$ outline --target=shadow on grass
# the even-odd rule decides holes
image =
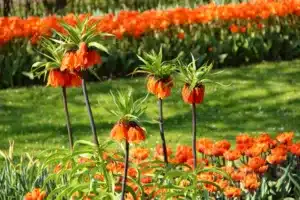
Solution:
[[[197,106],[198,130],[198,136],[227,139],[233,141],[237,133],[244,132],[254,133],[266,131],[272,134],[283,131],[295,131],[298,140],[299,136],[300,125],[298,122],[300,118],[300,93],[299,89],[300,71],[300,60],[290,62],[274,63],[263,63],[257,66],[246,67],[238,69],[227,69],[216,77],[217,81],[231,85],[225,88],[208,85],[204,103]],[[65,127],[65,116],[61,96],[61,90],[49,88],[34,87],[0,91],[0,149],[7,147],[8,139],[13,139],[20,143],[25,144],[31,149],[40,148],[45,148],[44,144],[53,145],[67,144],[67,135]],[[129,86],[133,88],[136,95],[140,97],[146,95],[145,81],[143,77],[137,78],[123,79],[89,84],[88,89],[99,136],[102,140],[107,137],[114,123],[117,119],[105,111],[104,107],[115,108],[108,91],[117,89],[124,90]],[[190,106],[182,102],[180,94],[181,84],[177,83],[172,92],[172,96],[164,100],[165,122],[166,135],[169,141],[181,141],[181,138],[190,137],[191,130],[191,119]],[[68,89],[68,96],[72,125],[76,139],[91,138],[91,132],[81,89]],[[147,116],[152,119],[156,119],[158,115],[157,106],[155,97],[149,96]],[[149,124],[144,124],[149,134],[157,137],[149,136],[150,146],[159,135],[158,124]],[[37,143],[43,143],[41,147]]]

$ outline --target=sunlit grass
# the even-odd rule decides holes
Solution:
[[[219,82],[232,85],[224,88],[208,85],[204,104],[197,106],[198,130],[198,137],[210,137],[216,139],[226,139],[233,141],[236,135],[242,132],[253,134],[264,132],[273,134],[283,131],[295,131],[297,138],[300,138],[299,132],[300,128],[300,60],[276,63],[266,63],[235,69],[227,69],[217,77]],[[17,156],[26,151],[36,155],[40,150],[50,148],[68,148],[66,129],[64,125],[65,121],[61,96],[61,89],[41,87],[27,88],[13,89],[0,91],[0,149],[8,149],[8,140],[15,140],[15,145]],[[110,130],[117,119],[108,113],[103,107],[113,107],[109,93],[109,89],[125,89],[132,86],[138,96],[146,95],[145,78],[134,78],[132,79],[122,79],[88,84],[88,88],[100,142],[108,138]],[[181,100],[180,90],[181,86],[178,82],[172,92],[172,96],[164,101],[165,131],[167,142],[175,146],[179,143],[189,143],[191,136],[191,118],[190,107]],[[81,139],[91,140],[92,138],[87,115],[81,89],[68,89],[69,106],[73,130],[76,140]],[[144,123],[148,133],[148,138],[144,145],[154,147],[159,140],[159,131],[158,124],[152,124]],[[148,103],[147,118],[155,120],[158,115],[157,106],[155,97],[150,96]]]

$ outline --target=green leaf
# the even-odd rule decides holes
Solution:
[[[88,44],[88,47],[94,47],[98,49],[107,53],[108,54],[109,54],[108,49],[103,45],[97,42],[92,42]]]

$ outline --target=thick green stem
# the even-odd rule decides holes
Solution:
[[[71,126],[70,118],[68,109],[67,98],[66,88],[64,87],[62,87],[62,93],[63,99],[64,109],[66,116],[66,122],[68,134],[69,142],[70,149],[73,150],[73,136]]]
[[[124,174],[122,182],[122,187],[121,200],[125,200],[126,187],[127,177],[128,172],[129,160],[129,144],[127,140],[126,139],[125,148],[125,163]]]
[[[193,164],[195,170],[197,166],[197,159],[196,142],[196,105],[194,102],[192,105],[192,136],[193,134],[192,143],[193,159],[194,163]]]
[[[160,98],[158,99],[159,115],[159,119],[160,133],[162,144],[164,160],[164,161],[167,166],[168,162],[167,149],[166,144],[164,132],[163,119],[163,106],[162,99]]]
[[[86,83],[83,77],[82,81],[82,85],[83,93],[85,100],[87,111],[89,116],[90,122],[91,127],[93,136],[93,141],[98,148],[99,144],[99,143],[97,135],[96,130],[94,119],[91,108],[89,100],[88,93],[86,86]]]

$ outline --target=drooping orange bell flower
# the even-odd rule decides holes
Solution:
[[[125,123],[120,122],[116,124],[111,131],[110,135],[111,137],[112,138],[119,141],[126,139],[128,136],[128,125]]]
[[[80,43],[79,48],[77,51],[72,51],[65,54],[62,60],[61,70],[64,71],[64,70],[75,71],[79,71],[83,69],[87,69],[87,68],[91,67],[96,64],[100,64],[102,61],[101,62],[101,57],[96,51],[92,50],[88,50],[87,46],[84,42]]]
[[[192,104],[201,104],[203,101],[204,97],[205,89],[204,85],[196,86],[196,87],[191,89],[188,84],[185,84],[183,88],[182,89],[182,97],[185,103]]]
[[[111,137],[116,140],[120,141],[121,140],[126,140],[130,143],[137,143],[145,140],[146,136],[144,129],[135,123],[119,122],[113,127],[113,128],[111,132]]]
[[[158,79],[158,80],[153,76],[149,76],[147,84],[147,88],[149,92],[157,96],[157,98],[163,99],[171,95],[171,90],[173,86],[173,82],[171,77],[170,77],[166,79]]]
[[[130,142],[134,143],[138,143],[145,140],[146,139],[146,135],[144,129],[135,123],[131,123],[129,126],[128,132],[128,136],[127,141]]]
[[[71,73],[67,71],[62,71],[55,69],[49,71],[48,79],[47,86],[58,87],[79,87],[81,84],[81,78],[78,73]]]

